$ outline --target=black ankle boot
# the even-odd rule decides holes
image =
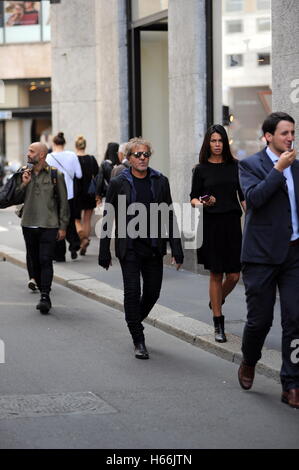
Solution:
[[[42,293],[41,296],[39,303],[37,304],[36,309],[40,310],[40,313],[43,314],[47,314],[51,308],[51,301],[49,295],[49,294]]]
[[[149,359],[149,355],[146,347],[144,341],[140,341],[139,343],[134,343],[134,349],[135,357],[139,359]]]
[[[222,315],[218,317],[216,317],[214,316],[213,318],[215,330],[215,341],[223,343],[227,341],[227,339],[224,330],[224,316]]]

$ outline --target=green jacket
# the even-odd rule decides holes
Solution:
[[[63,173],[57,171],[57,184],[53,183],[51,177],[51,167],[46,165],[37,175],[32,171],[30,183],[25,188],[22,184],[21,173],[18,177],[15,194],[17,197],[20,193],[24,195],[24,206],[21,225],[25,227],[58,228],[65,231],[69,222],[69,206],[67,198],[67,191]]]

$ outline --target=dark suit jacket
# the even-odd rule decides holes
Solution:
[[[268,156],[265,148],[264,150],[240,161],[239,165],[240,183],[245,196],[247,207],[244,229],[241,257],[242,262],[265,264],[281,264],[286,258],[292,233],[291,210],[285,178],[282,172],[275,169],[273,163]],[[291,169],[294,182],[297,210],[299,216],[299,162],[295,161],[292,165]]]

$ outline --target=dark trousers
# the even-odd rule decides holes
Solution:
[[[56,242],[54,259],[58,261],[64,261],[66,253],[66,239],[69,244],[69,250],[70,252],[74,251],[78,251],[80,248],[80,240],[76,230],[75,221],[75,212],[74,199],[68,200],[70,212],[70,218],[68,226],[66,231],[66,235],[65,239]]]
[[[282,341],[282,365],[280,375],[282,386],[284,391],[294,388],[299,388],[299,363],[296,357],[296,347],[298,352],[299,338],[299,245],[290,247],[285,261],[280,265],[269,265],[245,263],[242,270],[245,287],[247,306],[247,322],[244,328],[242,344],[242,351],[245,362],[249,365],[255,365],[261,357],[261,351],[266,337],[272,325],[273,319],[273,311],[276,298],[276,289],[279,289],[281,309]]]
[[[132,249],[129,249],[124,259],[120,261],[123,276],[124,290],[124,302],[125,318],[134,343],[136,344],[144,340],[143,327],[142,322],[148,315],[158,299],[160,294],[163,274],[163,258],[159,255],[154,255],[151,257],[143,257],[139,255]],[[141,282],[140,275],[142,276],[143,282],[142,295],[141,292]]]
[[[31,266],[31,275],[35,280],[41,292],[49,294],[53,278],[53,262],[56,238],[57,236],[57,229],[41,228],[32,228],[22,227],[27,252],[27,256],[30,260]]]

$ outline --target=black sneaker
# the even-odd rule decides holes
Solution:
[[[41,294],[41,297],[39,302],[36,307],[36,309],[40,310],[40,313],[43,314],[47,314],[51,308],[52,306],[50,298],[48,294]]]
[[[139,359],[149,359],[149,355],[144,342],[141,342],[134,345],[135,347],[134,354],[135,352],[135,357]]]

